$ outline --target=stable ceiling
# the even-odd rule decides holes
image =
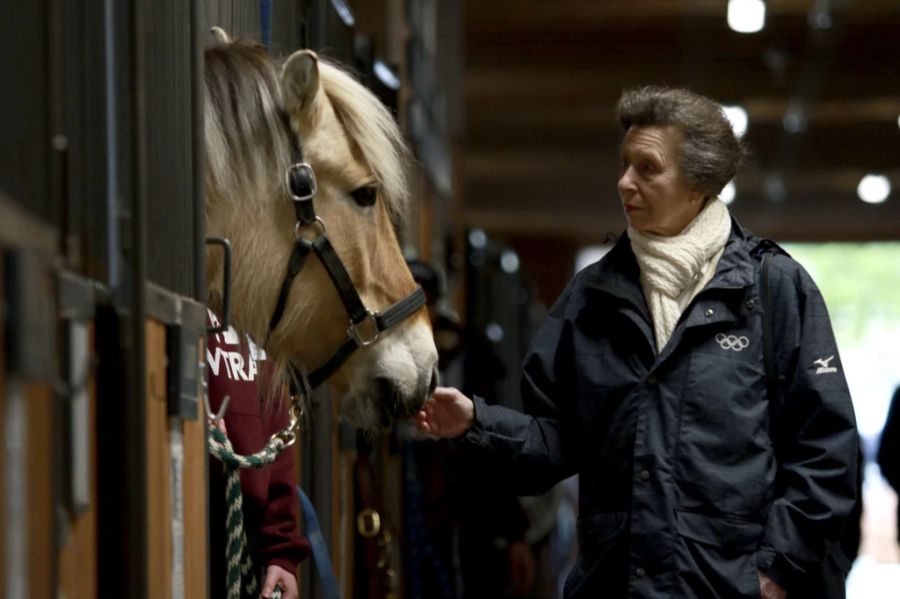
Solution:
[[[467,223],[510,238],[567,238],[572,244],[595,243],[625,227],[616,192],[618,131],[613,114],[614,103],[625,87],[655,83],[689,87],[727,104],[741,104],[749,114],[749,126],[745,138],[754,153],[736,180],[737,196],[731,209],[753,231],[782,240],[845,240],[900,239],[900,0],[813,1],[770,0],[765,29],[755,34],[737,34],[726,25],[726,0],[480,0],[465,2],[465,136],[461,146],[463,214]],[[861,203],[855,189],[868,171],[888,174],[895,189],[885,203],[874,205]]]

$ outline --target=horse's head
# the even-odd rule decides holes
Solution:
[[[395,227],[405,210],[407,195],[405,170],[408,153],[392,116],[372,94],[343,71],[306,50],[293,54],[279,72],[263,48],[243,43],[221,43],[206,52],[206,208],[209,234],[230,238],[233,246],[232,317],[234,324],[262,344],[276,364],[299,363],[309,373],[327,362],[348,335],[349,320],[346,307],[322,261],[312,252],[287,291],[284,313],[270,332],[269,328],[297,235],[314,239],[325,230],[364,305],[374,312],[385,310],[416,289],[395,234]],[[416,411],[434,386],[437,355],[425,309],[381,334],[373,343],[357,351],[327,379],[342,402],[341,412],[354,424],[363,428],[383,427]],[[292,161],[292,148],[298,141],[319,182],[314,207],[324,226],[299,224],[284,179]],[[220,257],[212,251],[209,257],[211,303],[215,306],[221,295]]]

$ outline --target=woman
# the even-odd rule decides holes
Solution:
[[[624,132],[619,192],[629,231],[602,260],[576,275],[539,328],[523,367],[523,414],[467,398],[455,389],[439,387],[416,418],[421,431],[458,440],[458,448],[490,463],[521,494],[541,493],[562,478],[578,473],[580,558],[566,584],[565,597],[727,597],[842,596],[843,581],[831,552],[855,500],[856,440],[855,419],[825,306],[814,283],[799,265],[783,253],[773,257],[767,280],[772,293],[771,328],[779,377],[777,398],[768,399],[763,356],[764,332],[759,289],[761,240],[742,230],[716,196],[736,172],[744,152],[718,104],[686,90],[651,87],[625,92],[616,109]]]

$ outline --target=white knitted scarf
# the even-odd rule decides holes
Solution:
[[[680,234],[668,237],[641,233],[629,226],[628,233],[632,249],[640,268],[640,281],[652,319],[658,351],[661,352],[669,340],[682,313],[693,298],[713,277],[731,230],[731,221],[728,209],[721,200],[713,197]]]

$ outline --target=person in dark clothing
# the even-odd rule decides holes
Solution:
[[[900,387],[897,387],[893,395],[886,420],[881,435],[877,458],[881,473],[895,491],[900,495]],[[897,539],[900,543],[900,502],[898,502],[897,521]]]
[[[253,561],[261,572],[262,597],[270,597],[276,585],[281,587],[283,599],[298,599],[297,570],[300,562],[310,554],[310,544],[299,534],[299,501],[293,450],[287,449],[270,465],[262,469],[245,468],[240,471],[244,524]],[[265,372],[265,354],[247,338],[241,338],[232,327],[225,332],[209,336],[207,354],[209,405],[214,412],[218,411],[225,397],[231,397],[222,423],[236,453],[245,456],[259,451],[273,434],[284,429],[289,421],[286,404],[274,402],[261,402],[260,379]],[[209,519],[211,597],[226,597],[226,524],[225,481],[221,462],[210,457]],[[216,317],[210,311],[209,319],[212,326],[219,326]]]
[[[522,397],[526,414],[470,399],[456,389],[439,387],[415,419],[422,432],[454,439],[459,451],[494,466],[495,474],[523,494],[540,493],[570,474],[579,473],[579,557],[564,587],[565,598],[624,597],[842,597],[847,566],[835,548],[856,499],[857,435],[852,405],[824,301],[810,276],[784,252],[770,257],[766,288],[770,312],[761,313],[760,253],[773,245],[741,229],[717,194],[734,176],[744,151],[718,103],[687,90],[650,87],[625,92],[618,103],[618,117],[624,132],[618,190],[629,228],[607,255],[575,276],[540,326],[523,364]],[[763,345],[771,343],[778,380],[768,395]]]

